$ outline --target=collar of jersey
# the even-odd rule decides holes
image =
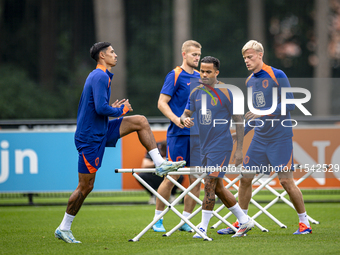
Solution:
[[[100,64],[97,64],[96,69],[99,69],[106,73],[110,78],[112,78],[114,74],[107,70],[106,67]]]

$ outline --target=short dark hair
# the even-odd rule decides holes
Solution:
[[[111,46],[111,43],[107,42],[98,42],[94,44],[90,49],[90,54],[92,58],[96,61],[98,61],[99,57],[99,53],[102,51],[106,50],[107,47]]]
[[[220,63],[219,59],[216,58],[211,56],[207,56],[201,59],[201,63],[213,63],[213,65],[218,71],[220,67]]]

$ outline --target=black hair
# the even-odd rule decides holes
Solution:
[[[99,53],[104,50],[106,50],[107,47],[111,46],[111,43],[107,42],[98,42],[94,44],[90,49],[90,54],[92,58],[96,61],[98,61],[99,57]]]
[[[213,63],[213,65],[218,71],[220,67],[220,63],[219,59],[216,58],[211,56],[207,56],[201,59],[201,63]]]

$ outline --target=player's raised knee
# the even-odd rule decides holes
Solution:
[[[137,122],[139,125],[145,127],[143,126],[147,126],[148,128],[149,124],[149,123],[147,119],[144,115],[135,115],[133,116],[136,124]]]

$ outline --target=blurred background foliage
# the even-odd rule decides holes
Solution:
[[[0,119],[76,118],[78,103],[84,82],[89,72],[95,68],[95,62],[89,57],[89,49],[96,41],[95,18],[92,0],[0,0]],[[130,99],[136,113],[148,116],[163,116],[157,108],[158,96],[167,73],[180,63],[174,64],[173,37],[173,0],[152,1],[148,0],[124,0],[126,46],[126,97]],[[312,78],[314,67],[318,60],[315,54],[315,36],[314,31],[315,9],[314,1],[308,0],[285,1],[281,0],[264,0],[265,63],[283,70],[290,77]],[[203,45],[202,56],[211,55],[221,59],[221,77],[244,78],[249,75],[244,65],[241,50],[244,44],[248,40],[246,0],[233,1],[229,0],[191,0],[191,27],[192,39],[199,41]],[[340,54],[338,36],[340,29],[338,1],[331,1],[330,30],[330,41],[331,77],[340,77]],[[337,114],[340,110],[340,87],[333,85],[331,114]]]

